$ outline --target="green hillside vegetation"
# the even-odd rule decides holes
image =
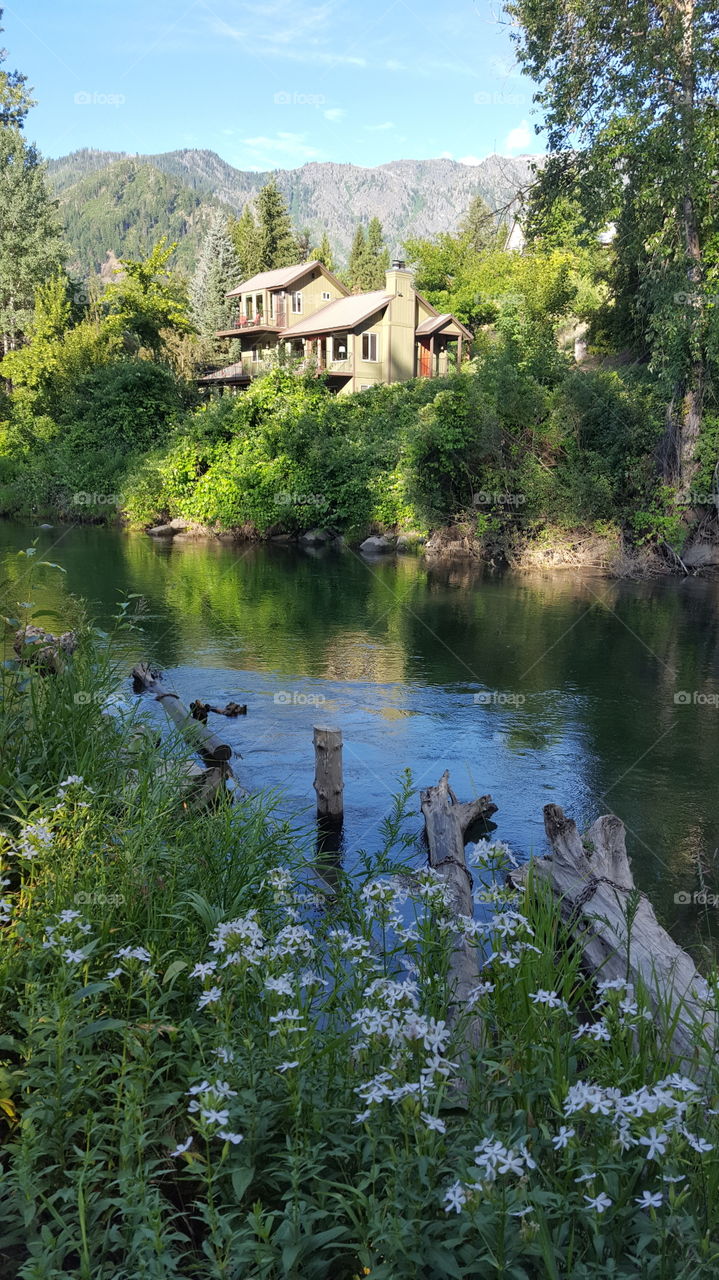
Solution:
[[[211,196],[198,194],[179,181],[149,165],[133,159],[116,159],[108,167],[88,171],[79,181],[66,185],[60,193],[60,211],[71,253],[83,274],[98,273],[109,253],[117,257],[144,257],[163,235],[177,242],[175,267],[189,274],[196,264],[200,244],[208,226],[211,213],[222,206]]]

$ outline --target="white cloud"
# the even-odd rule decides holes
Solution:
[[[242,144],[250,153],[251,162],[262,167],[271,167],[278,159],[290,164],[319,158],[322,153],[306,143],[306,135],[286,132],[279,132],[273,137],[262,135],[243,139]]]
[[[374,132],[393,130],[396,126],[395,123],[391,121],[386,121],[379,124],[365,126],[366,130]]]
[[[363,68],[367,65],[365,57],[337,53],[326,47],[328,43],[325,34],[333,8],[329,5],[306,8],[293,4],[291,0],[279,0],[278,4],[257,6],[245,5],[244,10],[248,19],[245,26],[234,26],[220,18],[213,17],[210,28],[218,35],[241,43],[245,52],[262,57],[283,58],[290,61],[330,67],[346,65]]]
[[[526,151],[532,142],[533,135],[526,120],[523,120],[519,125],[510,131],[505,140],[503,146],[503,151],[509,153]]]
[[[338,121],[345,117],[347,113],[346,110],[339,108],[331,108],[324,111],[324,118],[333,122]]]

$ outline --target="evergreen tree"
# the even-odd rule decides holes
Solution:
[[[260,238],[259,229],[249,202],[244,205],[240,219],[231,219],[229,223],[229,232],[233,242],[239,266],[239,277],[236,283],[250,278],[260,270]]]
[[[197,268],[191,280],[189,293],[192,319],[201,337],[215,350],[215,334],[218,329],[228,328],[235,303],[226,297],[227,293],[239,284],[243,278],[240,264],[225,216],[219,209],[214,214],[200,252]]]
[[[369,223],[367,235],[367,282],[364,287],[369,290],[379,289],[385,284],[385,273],[389,265],[389,252],[385,242],[382,225],[378,217],[373,217]]]
[[[348,276],[350,287],[355,293],[364,288],[363,280],[366,268],[367,246],[367,240],[364,225],[360,223],[357,227],[353,240],[348,265]]]
[[[327,232],[324,230],[319,246],[311,251],[310,256],[311,260],[315,260],[321,262],[329,271],[335,271],[334,259],[331,246]]]
[[[356,292],[379,290],[384,284],[386,271],[389,264],[389,254],[384,239],[382,225],[378,218],[374,217],[370,221],[366,234],[362,223],[357,227],[350,256],[348,272],[352,289]]]
[[[271,179],[261,190],[257,198],[257,209],[259,220],[259,250],[260,270],[268,270],[291,265],[297,261],[298,249],[286,203],[277,185],[275,179]]]
[[[65,256],[57,214],[57,205],[50,197],[45,176],[45,169],[35,147],[26,143],[18,127],[10,125],[0,128],[0,295],[0,331],[4,353],[12,350],[29,327],[32,319],[35,289],[56,273]]]
[[[493,214],[481,195],[477,195],[473,199],[466,214],[459,227],[460,236],[466,241],[467,247],[477,253],[487,252],[497,247],[497,229]]]

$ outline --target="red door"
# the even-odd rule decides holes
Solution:
[[[427,377],[431,376],[431,353],[429,344],[429,340],[421,340],[420,345],[419,377]]]

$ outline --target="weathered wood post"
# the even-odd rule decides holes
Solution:
[[[472,917],[474,909],[472,878],[465,861],[464,840],[468,828],[479,819],[488,820],[498,809],[488,794],[469,803],[459,803],[449,783],[449,774],[446,770],[438,784],[420,791],[421,809],[425,819],[429,865],[441,875],[447,884],[449,909],[454,917]],[[469,943],[459,927],[453,935],[450,962],[450,1001],[447,1017],[451,1025],[466,1006],[479,979],[478,949]],[[482,1041],[483,1031],[479,1018],[472,1018],[467,1029],[467,1041],[476,1048]]]
[[[313,729],[313,738],[315,754],[315,772],[314,787],[317,798],[317,817],[339,826],[343,822],[343,778],[342,755],[342,730],[336,727],[315,725]]]

